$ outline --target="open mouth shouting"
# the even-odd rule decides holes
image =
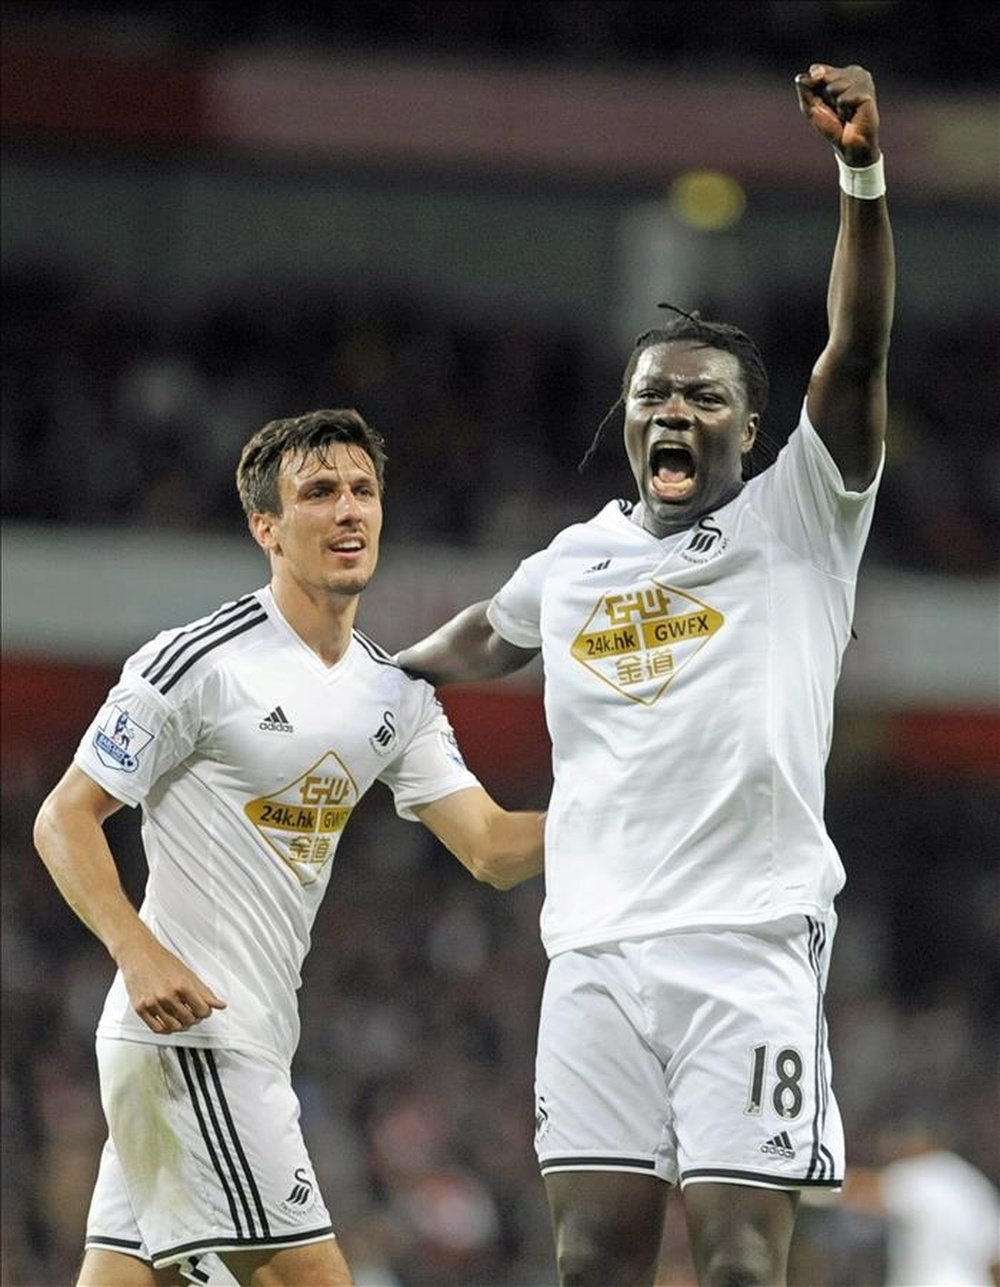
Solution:
[[[686,500],[694,491],[697,468],[697,461],[690,445],[679,441],[661,439],[651,446],[649,454],[650,487],[656,497],[666,502]]]

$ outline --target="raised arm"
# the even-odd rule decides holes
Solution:
[[[422,640],[400,651],[395,658],[409,674],[426,680],[435,686],[497,678],[513,672],[529,663],[537,654],[538,650],[520,648],[503,639],[493,628],[487,617],[488,600],[471,605]]]
[[[197,975],[158,941],[136,912],[125,892],[102,826],[123,805],[73,764],[43,803],[34,826],[35,847],[66,902],[104,945],[121,970],[133,1007],[152,1032],[160,1035],[189,1028],[225,1004]]]
[[[817,132],[832,144],[841,163],[840,224],[831,267],[827,300],[829,339],[813,370],[807,396],[808,415],[837,463],[847,488],[861,490],[872,481],[880,460],[887,419],[886,370],[895,294],[894,249],[882,179],[879,122],[874,83],[869,72],[858,66],[839,68],[817,63],[795,80],[801,110]]]
[[[414,810],[417,816],[478,880],[486,881],[498,889],[507,889],[541,873],[543,869],[543,846],[545,814],[538,812],[511,812],[500,807],[482,787],[469,787]]]

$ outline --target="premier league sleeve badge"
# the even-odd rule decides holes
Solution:
[[[138,766],[138,758],[142,751],[153,739],[153,734],[136,722],[127,709],[114,702],[109,707],[101,725],[94,731],[93,744],[101,763],[110,769],[131,773],[135,772]]]

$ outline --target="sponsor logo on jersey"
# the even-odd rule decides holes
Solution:
[[[796,1154],[787,1131],[781,1131],[760,1146],[760,1151],[765,1154],[793,1160]]]
[[[315,883],[335,852],[339,837],[360,795],[354,779],[335,752],[330,751],[296,780],[272,794],[248,802],[244,807],[244,813],[262,838],[292,870],[303,885]]]
[[[369,743],[376,754],[382,756],[388,754],[394,747],[396,740],[396,715],[391,711],[387,710],[383,712],[381,725],[369,739]]]
[[[294,732],[294,727],[288,720],[281,706],[277,705],[268,716],[259,723],[258,728],[262,731],[273,732],[290,733]]]
[[[137,723],[127,709],[115,703],[111,707],[102,724],[94,733],[93,744],[99,759],[108,768],[129,773],[135,772],[138,766],[140,752],[153,740],[153,734]]]
[[[610,566],[611,560],[610,558],[594,564],[586,569],[583,575],[586,575],[605,570]]]
[[[697,523],[687,545],[680,552],[680,556],[690,563],[703,564],[719,556],[728,546],[729,540],[715,523],[711,516],[706,516]]]
[[[571,655],[594,675],[632,700],[648,705],[653,704],[725,623],[724,614],[686,592],[652,580],[637,588],[601,596],[571,647]]]

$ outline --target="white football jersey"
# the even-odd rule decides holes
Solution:
[[[463,762],[448,721],[429,684],[408,677],[382,649],[356,630],[344,658],[329,668],[286,622],[267,588],[224,605],[213,615],[161,634],[132,657],[76,750],[75,763],[117,799],[142,809],[148,880],[140,914],[154,933],[229,1004],[184,1033],[157,1038],[133,1012],[120,972],[113,981],[97,1031],[103,1036],[258,1050],[288,1062],[298,1042],[297,988],[314,918],[328,883],[341,835],[356,804],[377,778],[392,790],[398,815],[413,820],[413,807],[478,784]]]
[[[549,953],[680,928],[761,923],[795,912],[824,915],[844,881],[843,868],[823,821],[825,765],[831,741],[834,691],[851,626],[858,566],[870,526],[878,479],[863,493],[845,492],[839,471],[803,410],[801,421],[773,466],[747,483],[736,498],[689,529],[658,540],[636,522],[632,504],[612,501],[588,522],[565,528],[546,549],[526,559],[491,601],[488,617],[499,634],[517,646],[543,648],[546,716],[553,746],[554,785],[546,828],[546,892],[541,931]]]

